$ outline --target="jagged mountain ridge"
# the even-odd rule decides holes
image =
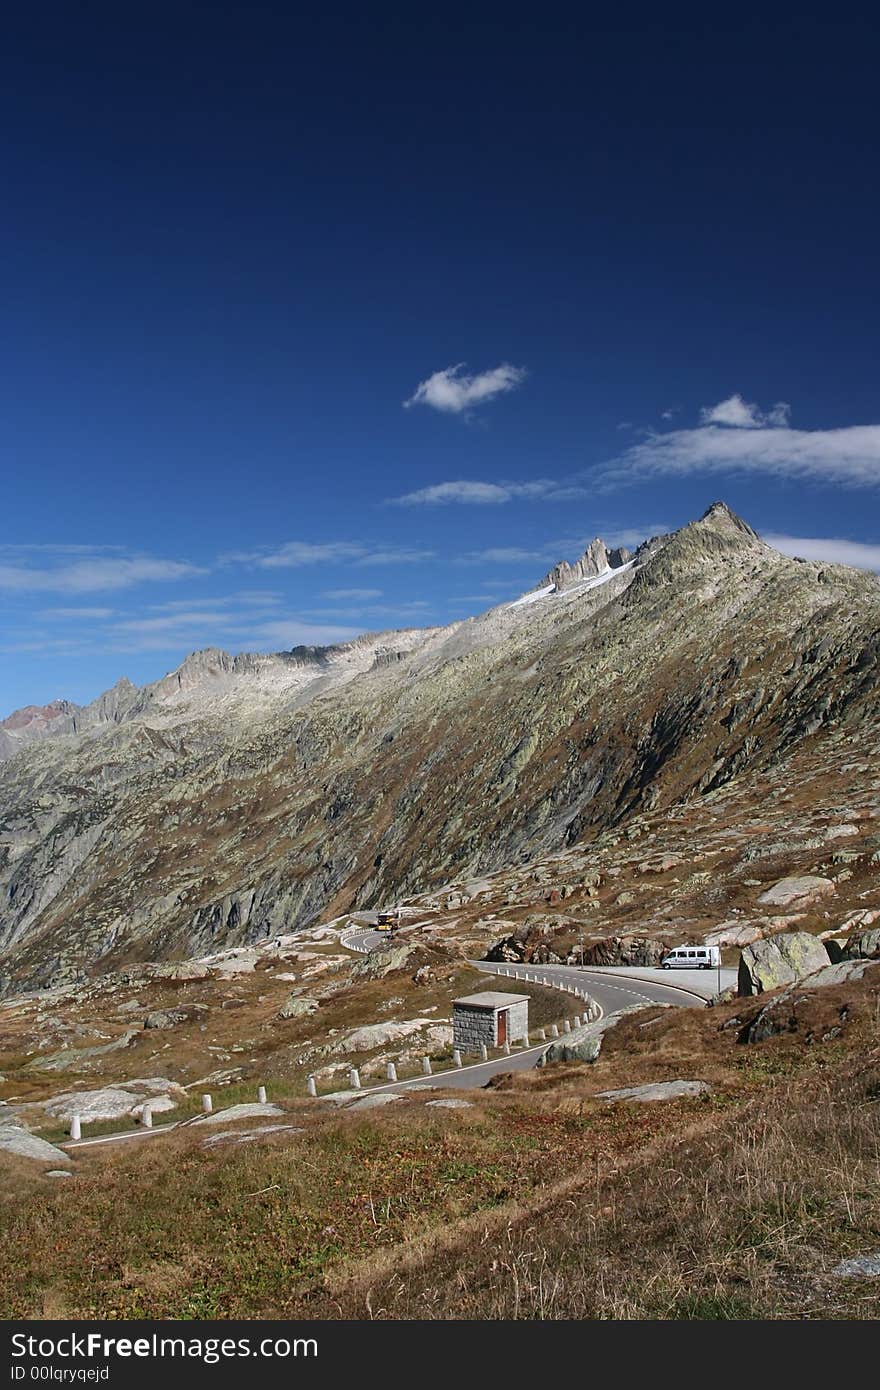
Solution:
[[[641,547],[628,565],[440,629],[384,635],[286,660],[198,654],[135,711],[75,735],[41,740],[0,768],[0,967],[8,987],[70,979],[102,965],[188,954],[307,925],[321,917],[430,888],[460,874],[486,872],[587,839],[640,809],[671,805],[740,777],[753,777],[829,727],[876,722],[880,632],[880,590],[875,577],[840,567],[798,562],[774,552],[720,503],[699,521]]]

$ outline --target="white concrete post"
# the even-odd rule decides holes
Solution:
[[[570,1019],[566,1018],[563,1023],[564,1032],[568,1033],[571,1032],[571,1024]]]
[[[349,1071],[349,1084],[352,1089],[361,1089],[361,1082],[358,1068],[352,1067]]]
[[[503,1047],[503,1051],[504,1055],[510,1055],[511,1050],[509,1041],[505,1041]]]
[[[461,1051],[458,1049],[454,1049],[452,1056],[454,1066],[460,1068],[462,1065],[462,1060]]]
[[[551,1038],[559,1038],[559,1032],[558,1027],[555,1023],[550,1025],[549,1032]]]
[[[202,1094],[202,1107],[203,1113],[208,1114],[212,1113],[213,1108],[212,1097],[210,1094]]]
[[[70,1123],[70,1138],[73,1140],[79,1140],[81,1137],[81,1120],[79,1115],[72,1115]]]
[[[524,1048],[530,1048],[530,1037],[528,1031],[526,1031],[523,1036],[521,1040]]]
[[[266,1087],[261,1085],[258,1089],[258,1094],[257,1098],[259,1104],[266,1104],[267,1100],[267,1094]]]
[[[152,1128],[153,1124],[152,1109],[152,1105],[147,1102],[143,1104],[141,1114],[141,1123],[146,1128]]]
[[[480,1051],[480,1056],[482,1061],[484,1062],[488,1060],[488,1052],[486,1044],[481,1044]]]
[[[388,1081],[395,1082],[398,1080],[396,1065],[393,1061],[389,1061],[386,1066],[386,1076]]]
[[[307,1079],[307,1092],[309,1096],[316,1097],[317,1095],[315,1076],[310,1074]]]
[[[546,1041],[546,1036],[545,1029],[542,1027],[538,1028],[536,1034],[539,1041]]]
[[[424,1075],[432,1075],[432,1069],[430,1057],[424,1056],[422,1060],[422,1070]]]

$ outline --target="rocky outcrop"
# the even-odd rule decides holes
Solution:
[[[591,543],[580,559],[573,563],[561,562],[552,568],[537,586],[540,589],[553,586],[556,592],[561,592],[577,583],[600,576],[610,569],[618,569],[632,558],[629,551],[624,547],[615,548],[609,551],[601,539],[596,537]]]
[[[119,1119],[139,1113],[144,1103],[148,1102],[158,1110],[172,1109],[187,1099],[187,1093],[179,1084],[165,1078],[150,1078],[92,1090],[81,1090],[65,1092],[43,1102],[43,1110],[51,1117],[69,1122],[75,1115],[79,1115],[83,1123],[94,1123]]]
[[[784,907],[794,904],[800,907],[814,902],[834,892],[835,887],[834,882],[822,876],[804,875],[806,876],[782,878],[759,896],[758,901],[761,905]]]
[[[770,1037],[786,1033],[803,1035],[808,1042],[826,1042],[838,1037],[847,1023],[850,1011],[849,1003],[835,1004],[826,1002],[822,996],[824,990],[859,980],[868,972],[880,970],[880,966],[870,961],[862,960],[827,964],[771,999],[741,1027],[737,1040],[745,1044],[758,1044]]]
[[[829,964],[829,957],[824,945],[818,938],[807,933],[782,933],[753,943],[743,950],[739,964],[738,993],[744,996],[765,992],[806,978]]]
[[[152,1011],[144,1019],[144,1028],[148,1030],[159,1029],[168,1029],[195,1019],[209,1012],[206,1005],[196,1005]]]
[[[849,960],[880,958],[880,927],[876,928],[869,928],[849,938],[843,952],[845,958]]]
[[[659,965],[668,950],[668,945],[659,940],[636,934],[616,935],[591,944],[584,949],[582,958],[584,965],[653,967]],[[575,951],[569,958],[570,963],[580,963],[581,951]]]
[[[686,1080],[679,1079],[665,1082],[649,1083],[643,1085],[601,1092],[597,1093],[599,1098],[609,1102],[623,1101],[643,1103],[686,1098],[692,1098],[711,1093],[711,1087],[707,1082],[700,1080]]]
[[[312,999],[302,998],[293,993],[279,1011],[279,1018],[287,1020],[309,1016],[317,1010],[318,1006],[317,1002]]]

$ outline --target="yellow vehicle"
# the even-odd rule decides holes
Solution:
[[[376,931],[390,933],[394,931],[399,924],[397,913],[387,912],[382,912],[377,915]]]

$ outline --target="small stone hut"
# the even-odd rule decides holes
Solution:
[[[453,1002],[453,1046],[463,1052],[478,1053],[484,1044],[488,1049],[501,1047],[505,1044],[528,1039],[528,1016],[529,996],[498,992],[486,991],[459,998]]]

